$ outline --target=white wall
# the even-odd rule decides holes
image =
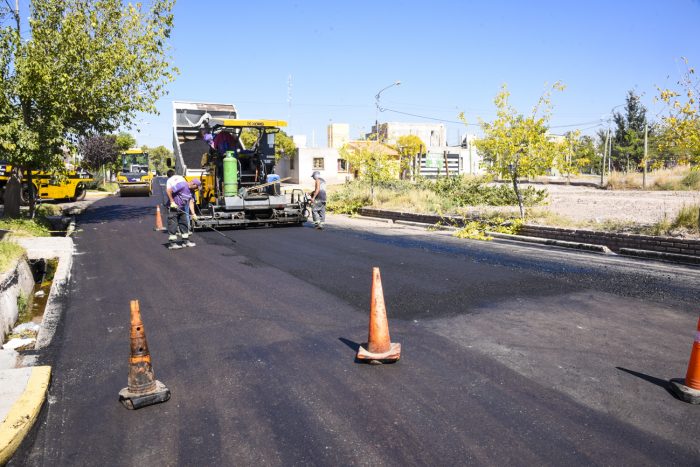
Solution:
[[[281,178],[292,177],[288,182],[306,185],[312,185],[311,175],[315,170],[319,171],[328,184],[344,183],[348,177],[352,177],[350,173],[338,171],[338,164],[339,154],[337,149],[331,148],[298,148],[294,156],[293,169],[291,168],[292,162],[288,159],[284,159],[279,161],[276,168],[276,172]],[[323,158],[323,169],[315,169],[313,163],[316,158]]]

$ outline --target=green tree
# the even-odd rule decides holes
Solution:
[[[596,147],[596,141],[592,136],[584,135],[579,137],[573,147],[574,158],[580,171],[591,174],[596,173],[601,163],[602,158]]]
[[[347,161],[352,169],[356,171],[358,179],[370,181],[370,199],[374,201],[374,187],[376,182],[389,180],[394,178],[399,168],[399,161],[391,157],[393,150],[386,145],[372,141],[350,144],[344,145],[339,152],[340,156]]]
[[[626,99],[624,114],[617,112],[613,116],[616,128],[613,136],[612,147],[612,162],[617,169],[626,171],[641,166],[644,156],[644,140],[645,126],[647,125],[646,114],[646,109],[641,103],[640,98],[633,90],[629,90]]]
[[[161,175],[167,172],[167,159],[173,157],[173,152],[162,145],[154,148],[145,147],[141,148],[149,154],[149,160],[150,170],[155,170],[157,174]]]
[[[523,199],[519,186],[519,177],[531,177],[544,174],[553,167],[558,150],[558,144],[553,142],[547,134],[547,124],[551,115],[551,91],[562,91],[565,87],[557,81],[551,88],[545,91],[527,117],[519,113],[509,102],[510,94],[505,83],[494,100],[497,111],[497,118],[492,122],[480,122],[484,134],[483,138],[476,140],[475,144],[484,156],[488,171],[503,179],[511,181],[518,200],[521,218],[525,216]]]
[[[79,151],[82,156],[83,165],[87,168],[95,172],[103,173],[106,166],[112,167],[119,157],[120,151],[116,143],[116,137],[113,135],[95,135],[81,140],[78,146]]]
[[[564,175],[569,179],[571,175],[575,175],[580,173],[585,170],[590,172],[592,168],[600,164],[600,157],[596,152],[594,141],[592,137],[586,135],[582,136],[579,130],[567,132],[562,140],[558,142],[558,153],[555,159],[554,164],[559,170]]]
[[[411,168],[415,163],[416,157],[423,152],[423,148],[426,147],[423,141],[416,135],[405,135],[398,138],[397,141],[396,148],[400,155],[400,178],[404,179],[404,175],[407,170],[411,170]]]
[[[140,4],[125,4],[120,0],[31,0],[28,33],[20,30],[20,11],[13,11],[14,24],[0,26],[0,73],[2,80],[0,91],[0,149],[12,165],[30,177],[32,169],[53,170],[61,167],[61,147],[75,145],[82,137],[113,132],[122,127],[130,127],[138,112],[156,112],[155,103],[163,94],[177,71],[169,62],[167,41],[172,25],[174,0],[152,0],[150,9],[144,10]],[[33,215],[33,202],[29,209]]]
[[[700,94],[700,86],[695,74],[695,69],[689,65],[687,59],[682,58],[686,69],[676,84],[676,88],[658,89],[659,95],[657,99],[665,103],[667,107],[667,114],[663,116],[659,131],[658,142],[655,146],[663,153],[671,155],[678,163],[685,163],[692,162],[696,164],[700,163],[700,102],[698,98]]]
[[[124,132],[119,132],[115,137],[115,141],[116,145],[120,151],[126,151],[137,146],[137,142],[135,138],[131,134]]]
[[[294,153],[296,149],[296,145],[291,137],[287,135],[284,131],[281,130],[275,134],[275,152],[276,160],[287,157],[291,157]],[[241,133],[240,137],[242,142],[246,148],[251,148],[256,144],[260,134],[258,130],[251,128],[244,128]]]
[[[276,145],[276,159],[287,158],[293,156],[296,149],[296,145],[291,137],[287,135],[284,131],[280,130],[276,135],[275,143]]]

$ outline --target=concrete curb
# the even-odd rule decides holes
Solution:
[[[605,245],[555,239],[544,237],[505,234],[487,231],[486,234],[494,238],[520,242],[530,243],[574,249],[599,253],[607,255],[618,255],[670,262],[679,264],[700,265],[700,257],[686,254],[651,250],[621,247],[618,254]],[[350,217],[365,220],[371,220],[393,224],[400,224],[428,228],[433,226],[438,230],[458,230],[459,227],[447,225],[439,226],[431,223],[381,217],[393,214],[402,215],[407,214],[372,209],[373,216],[357,215]]]
[[[637,249],[627,248],[620,248],[620,254],[630,256],[659,260],[668,261],[676,263],[683,263],[687,264],[700,265],[700,257],[680,254]]]
[[[506,234],[486,231],[486,234],[494,238],[505,239],[515,241],[547,245],[569,248],[600,253],[608,255],[616,255],[608,247],[601,245],[573,242],[534,237]]]
[[[76,224],[76,218],[75,216],[71,216],[71,220],[66,230],[66,237],[71,237],[74,232],[75,232]]]
[[[14,403],[0,426],[0,465],[7,463],[21,443],[33,425],[44,402],[50,381],[51,366],[32,367],[31,373],[22,393]]]
[[[616,255],[607,246],[601,245],[550,239],[518,235],[505,234],[501,233],[486,231],[485,233],[494,238],[529,243],[560,247],[595,252],[608,255]],[[452,231],[460,230],[456,227],[447,225],[437,225],[405,220],[394,220],[389,219],[365,216],[354,216],[351,218],[366,220],[376,221],[384,223],[429,228],[433,227],[435,230]]]

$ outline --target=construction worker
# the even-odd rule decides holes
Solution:
[[[326,183],[324,179],[320,177],[320,171],[314,171],[311,176],[315,181],[315,186],[314,190],[311,194],[312,214],[314,225],[316,229],[323,229],[325,222],[326,198]]]
[[[195,179],[188,181],[188,187],[190,190],[192,196],[189,202],[189,208],[187,211],[187,222],[189,226],[193,226],[190,220],[191,218],[195,222],[198,218],[195,208],[195,200],[196,192],[200,190],[202,185],[200,179]],[[200,193],[200,197],[203,195]]]
[[[166,192],[169,200],[168,225],[168,249],[172,250],[187,247],[193,247],[197,245],[189,240],[190,232],[188,218],[189,206],[192,196],[188,183],[181,175],[175,175],[174,170],[170,169],[167,173],[168,179],[166,183]],[[178,234],[181,236],[182,242],[178,243]]]

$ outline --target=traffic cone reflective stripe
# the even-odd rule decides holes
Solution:
[[[163,224],[161,214],[160,207],[161,206],[157,205],[156,214],[156,224],[154,230],[158,231],[162,231],[165,230]]]
[[[156,380],[152,367],[150,354],[143,324],[138,300],[131,300],[131,312],[130,351],[129,365],[128,386],[120,391],[120,402],[130,409],[135,409],[160,402],[166,402],[170,397],[170,391],[164,384]]]
[[[372,363],[393,362],[397,361],[400,357],[401,347],[400,343],[392,343],[390,337],[382,284],[379,268],[373,267],[371,294],[370,315],[367,348],[360,346],[357,355],[357,359],[361,361],[367,361]]]
[[[700,390],[700,318],[699,318],[695,337],[692,348],[685,381],[686,386],[696,390]]]

